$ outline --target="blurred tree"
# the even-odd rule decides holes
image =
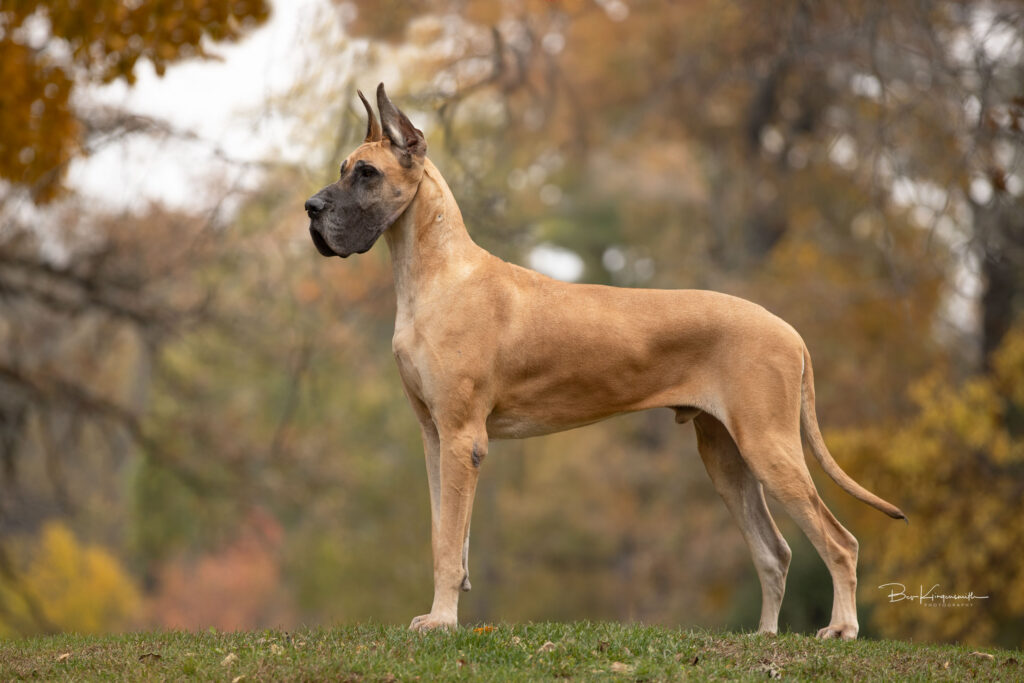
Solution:
[[[0,503],[0,554],[6,553],[1,540],[13,533],[28,534],[50,516],[75,514],[77,525],[117,546],[117,516],[109,511],[125,503],[123,482],[115,474],[138,445],[144,445],[151,459],[160,460],[167,452],[146,437],[144,419],[152,358],[164,339],[202,316],[208,291],[184,272],[201,264],[220,213],[196,217],[150,207],[146,216],[107,214],[61,187],[68,161],[133,133],[169,133],[169,125],[108,107],[91,106],[83,90],[121,78],[132,84],[141,58],[162,74],[169,63],[192,57],[207,57],[211,41],[235,41],[269,16],[269,4],[261,0],[177,2],[21,2],[0,5],[0,155],[0,465],[4,494]],[[30,603],[16,557],[9,556],[0,575],[4,596],[20,592]],[[38,627],[47,628],[42,611],[34,610]]]
[[[0,459],[4,494],[0,503],[0,538],[30,534],[49,518],[74,516],[76,530],[118,546],[120,516],[110,513],[127,503],[121,470],[141,446],[154,459],[186,476],[169,458],[168,451],[147,436],[145,422],[152,358],[167,338],[204,317],[209,292],[185,273],[208,258],[210,222],[154,208],[145,218],[148,231],[139,231],[136,216],[98,214],[69,197],[54,211],[68,220],[49,227],[49,239],[62,244],[75,258],[66,266],[40,258],[38,237],[29,228],[0,248],[0,406],[5,441]],[[1,577],[15,588],[20,585],[14,571]]]
[[[235,41],[269,17],[269,4],[264,0],[199,0],[187,3],[158,0],[123,2],[116,0],[82,0],[72,3],[48,0],[13,0],[0,9],[0,77],[5,85],[0,91],[0,178],[26,188],[34,201],[45,202],[57,196],[69,159],[90,149],[90,142],[138,125],[138,118],[107,110],[96,111],[73,103],[75,90],[94,83],[108,83],[122,77],[132,84],[139,59],[148,60],[161,76],[170,63],[192,57],[209,57],[203,41]]]

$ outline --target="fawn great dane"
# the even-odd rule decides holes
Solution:
[[[761,632],[776,632],[791,552],[766,508],[764,491],[779,501],[812,542],[831,573],[835,596],[830,623],[816,634],[823,638],[855,638],[858,632],[855,591],[858,543],[820,500],[804,460],[801,433],[823,469],[848,493],[894,518],[906,519],[898,508],[863,488],[838,466],[824,444],[816,418],[811,358],[799,334],[787,323],[750,301],[710,291],[632,289],[561,282],[506,262],[477,246],[468,235],[458,206],[442,175],[427,157],[425,137],[389,99],[382,84],[376,90],[380,122],[360,91],[368,117],[366,140],[341,163],[339,178],[305,202],[313,244],[322,255],[344,257],[368,251],[383,234],[391,252],[397,301],[393,347],[405,392],[420,423],[430,490],[434,593],[430,612],[412,619],[412,630],[456,627],[459,590],[469,590],[468,553],[471,510],[479,473],[491,439],[522,438],[567,430],[625,413],[659,407],[672,408],[677,423],[694,422],[700,455],[715,487],[736,520],[752,554],[762,589]]]

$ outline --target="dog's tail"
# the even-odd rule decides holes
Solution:
[[[813,376],[809,352],[804,347],[804,369],[801,396],[801,428],[813,454],[827,474],[842,488],[852,496],[895,519],[907,520],[906,516],[899,508],[867,490],[841,469],[829,452],[820,432],[816,415]]]

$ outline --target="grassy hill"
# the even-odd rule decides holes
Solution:
[[[306,680],[386,681],[424,679],[534,680],[564,678],[595,680],[829,679],[850,680],[1024,680],[1024,652],[988,649],[979,654],[969,647],[885,641],[821,642],[805,635],[787,634],[776,637],[671,629],[647,626],[581,622],[464,627],[453,633],[415,634],[400,626],[366,625],[263,632],[140,633],[106,636],[63,635],[0,642],[0,680],[38,679],[219,680],[223,681]]]

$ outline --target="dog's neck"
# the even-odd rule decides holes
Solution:
[[[405,211],[384,234],[391,254],[397,298],[399,320],[414,316],[417,294],[424,291],[431,281],[454,271],[471,269],[474,261],[487,253],[474,243],[466,230],[460,210],[445,180],[429,159],[424,159],[424,172],[415,196]]]

